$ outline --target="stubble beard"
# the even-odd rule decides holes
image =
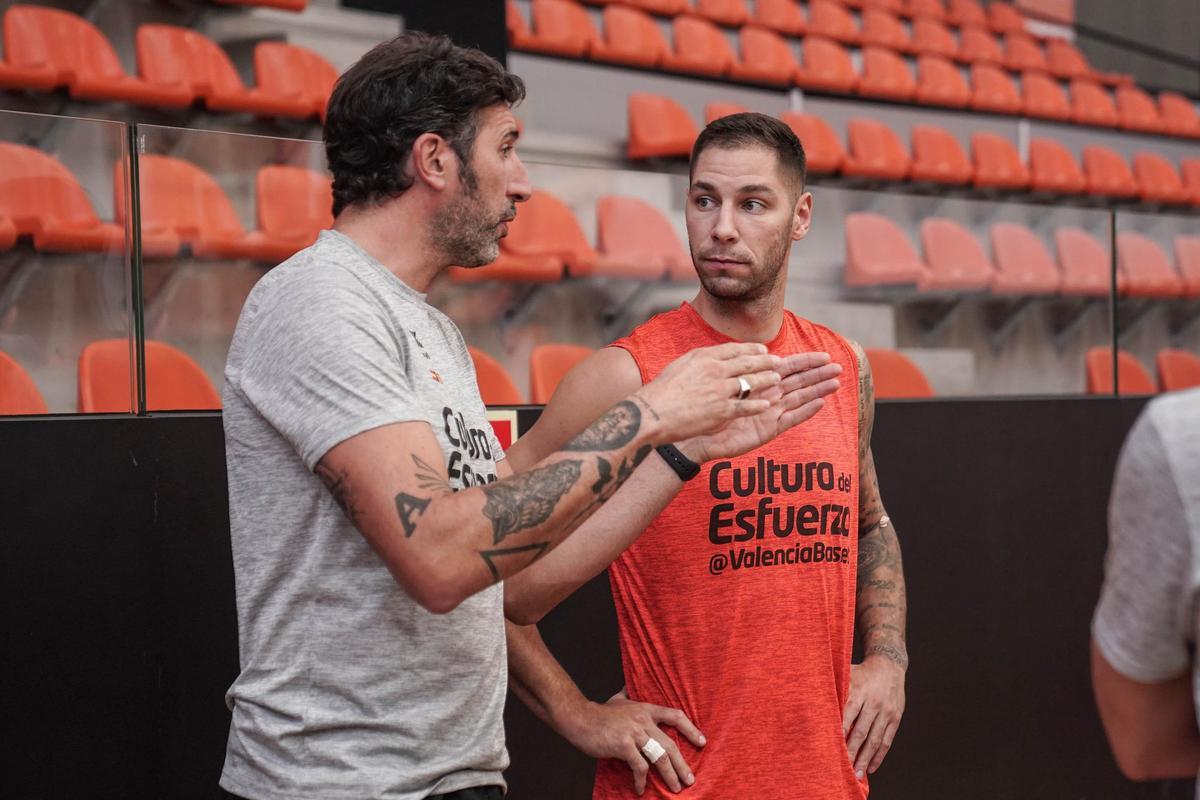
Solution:
[[[762,268],[747,279],[708,276],[697,270],[704,291],[718,300],[731,302],[746,303],[758,301],[769,295],[776,285],[786,260],[790,241],[789,231],[785,229],[767,252],[762,262]],[[698,263],[700,259],[693,248],[692,255],[694,263]]]
[[[500,247],[496,227],[497,221],[480,200],[475,172],[465,165],[460,178],[462,186],[462,192],[435,215],[432,223],[434,243],[442,249],[451,264],[469,268],[482,267],[498,259]]]

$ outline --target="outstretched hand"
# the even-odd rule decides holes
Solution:
[[[694,438],[680,445],[682,450],[700,461],[733,457],[750,451],[770,441],[787,430],[812,418],[824,405],[824,398],[840,387],[837,377],[843,372],[840,364],[832,363],[828,353],[799,353],[782,359],[777,369],[782,379],[778,384],[757,391],[750,396],[770,401],[770,405],[758,414],[732,419],[721,429],[711,434]]]

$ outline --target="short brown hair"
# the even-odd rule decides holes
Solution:
[[[437,133],[447,140],[468,170],[477,127],[477,112],[501,102],[511,106],[525,98],[525,83],[491,57],[475,49],[456,46],[447,36],[408,32],[373,48],[338,79],[329,102],[323,131],[328,165],[333,175],[333,212],[336,217],[347,205],[376,202],[402,194],[414,181],[402,168],[416,139],[424,133]]]
[[[755,112],[745,112],[722,117],[708,124],[698,137],[692,149],[689,179],[700,154],[707,148],[736,149],[751,146],[762,147],[775,153],[779,167],[784,174],[784,183],[797,199],[803,191],[806,180],[806,158],[802,144],[789,126],[775,117]]]

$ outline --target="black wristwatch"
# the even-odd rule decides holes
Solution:
[[[685,482],[695,477],[700,472],[700,465],[687,458],[678,448],[671,444],[667,444],[656,447],[657,452],[678,476]]]

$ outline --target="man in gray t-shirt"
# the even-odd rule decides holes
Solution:
[[[1200,768],[1200,734],[1196,725],[1200,706],[1200,663],[1194,651],[1200,632],[1200,389],[1164,395],[1150,402],[1131,431],[1120,456],[1110,506],[1110,526],[1105,581],[1093,621],[1093,680],[1100,712],[1118,765],[1128,777],[1139,780],[1195,777]]]
[[[576,530],[581,537],[598,525],[639,525],[645,509],[619,506],[599,522],[589,518],[632,476],[683,485],[671,468],[686,451],[726,456],[733,441],[750,448],[812,415],[837,382],[820,380],[819,357],[776,359],[760,344],[730,344],[694,350],[667,367],[660,377],[625,398],[556,452],[514,476],[490,428],[463,339],[453,323],[426,302],[423,291],[450,264],[476,268],[494,261],[517,204],[530,196],[528,177],[514,149],[519,130],[510,107],[524,95],[521,81],[482,53],[453,46],[447,38],[408,33],[371,51],[338,80],[328,107],[325,137],[334,193],[334,229],[267,275],[250,293],[235,332],[225,373],[224,413],[241,669],[227,696],[233,714],[221,787],[248,800],[394,800],[499,798],[507,763],[502,726],[506,671],[502,580],[522,571]],[[641,463],[656,446],[664,457]]]

